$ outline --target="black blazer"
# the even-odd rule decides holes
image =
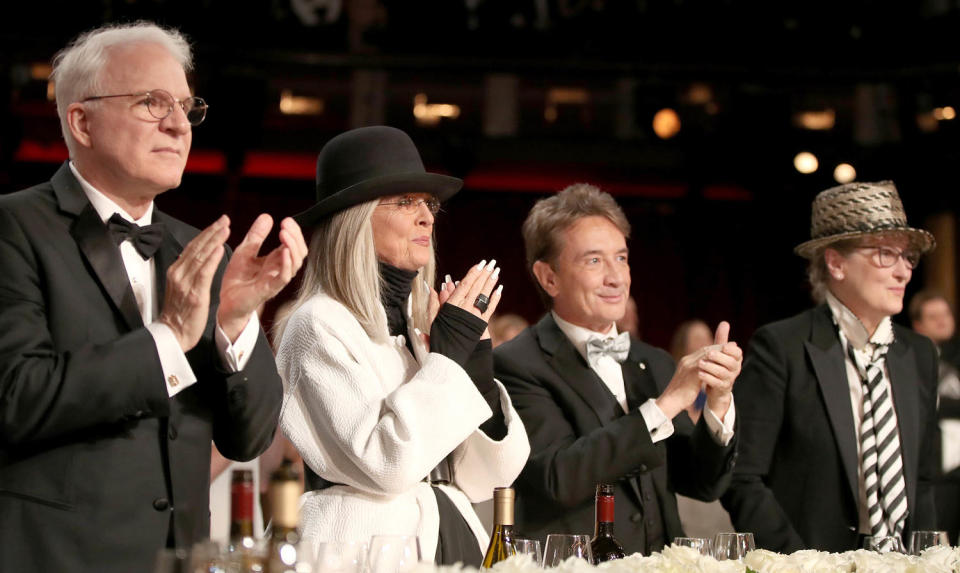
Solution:
[[[172,519],[176,545],[184,548],[209,535],[209,472],[211,441],[229,458],[244,460],[257,456],[271,444],[283,391],[266,337],[262,333],[244,371],[230,375],[222,370],[213,338],[220,281],[226,262],[221,263],[212,287],[212,304],[202,341],[186,355],[199,381],[169,399],[155,343],[143,324],[117,246],[65,163],[49,182],[0,198],[0,508],[0,571],[151,571],[157,551],[166,545]],[[198,230],[155,210],[154,220],[164,222],[168,230],[156,259],[158,290],[161,302],[167,268]]]
[[[674,491],[703,500],[716,499],[727,485],[734,457],[734,440],[726,447],[718,446],[702,419],[695,427],[685,412],[674,418],[675,434],[654,445],[642,415],[635,409],[626,415],[616,400],[557,325],[550,313],[543,319],[494,351],[496,377],[505,385],[526,428],[531,446],[531,455],[515,486],[517,491],[516,524],[517,532],[542,539],[549,533],[589,533],[593,534],[595,485],[604,482],[615,484],[615,524],[617,537],[629,553],[642,549],[645,532],[644,503],[632,478],[650,471],[661,510],[666,543],[682,533]],[[628,358],[622,365],[628,393],[645,399],[658,397],[672,378],[675,366],[669,354],[633,338]]]
[[[858,537],[858,472],[857,445],[844,353],[828,305],[822,305],[791,318],[761,327],[751,341],[742,371],[734,390],[741,436],[739,456],[731,487],[722,499],[738,531],[754,531],[758,546],[783,553],[808,548],[837,552],[856,549]],[[937,433],[936,408],[937,354],[930,340],[894,324],[895,341],[886,355],[899,427],[909,512],[906,530],[931,529],[936,525],[932,483],[937,471]]]

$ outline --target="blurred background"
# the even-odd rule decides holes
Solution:
[[[544,312],[524,267],[520,226],[533,202],[574,182],[591,182],[615,195],[632,222],[631,261],[640,336],[666,348],[677,325],[690,318],[733,323],[732,337],[744,344],[757,326],[810,306],[803,261],[791,249],[809,237],[810,202],[818,191],[848,180],[895,180],[912,224],[932,230],[940,245],[916,270],[907,297],[921,287],[937,288],[956,303],[960,82],[960,0],[871,1],[619,0],[274,0],[243,3],[220,0],[77,0],[20,3],[0,21],[0,194],[47,180],[66,157],[47,76],[52,55],[80,32],[104,23],[148,19],[186,32],[196,50],[195,91],[211,105],[206,122],[194,131],[193,149],[182,186],[158,198],[159,207],[199,227],[226,211],[234,219],[233,245],[259,212],[290,216],[313,204],[315,155],[334,134],[362,125],[389,124],[410,132],[431,170],[465,178],[465,189],[444,207],[436,227],[441,272],[458,276],[482,258],[500,260],[505,288],[500,310],[534,321]],[[264,313],[268,325],[277,306],[293,293],[287,292]]]

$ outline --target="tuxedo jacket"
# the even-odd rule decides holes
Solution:
[[[615,485],[615,534],[629,554],[642,550],[646,532],[645,506],[653,499],[643,499],[635,478],[646,472],[651,474],[667,544],[682,533],[675,492],[707,501],[717,498],[726,487],[733,464],[736,438],[725,447],[717,444],[702,418],[695,426],[685,412],[673,419],[675,431],[672,437],[654,444],[643,417],[635,407],[626,415],[612,393],[560,329],[550,314],[494,351],[496,377],[505,385],[526,428],[532,453],[515,485],[517,495],[515,520],[517,533],[543,539],[549,533],[592,533],[595,518],[594,501],[596,483],[610,483]],[[632,338],[628,358],[621,364],[628,395],[638,396],[638,403],[659,396],[671,380],[675,367],[668,353]]]
[[[783,553],[808,548],[838,552],[857,548],[859,524],[858,449],[844,351],[828,305],[822,305],[791,318],[761,327],[750,343],[741,374],[734,388],[741,437],[740,451],[731,486],[722,501],[738,531],[753,531],[758,546]],[[885,354],[899,430],[909,513],[905,531],[935,528],[935,516],[932,483],[937,471],[937,435],[936,406],[937,354],[930,340],[894,324],[895,341]]]
[[[269,347],[262,332],[243,372],[225,372],[213,341],[218,295],[226,260],[220,264],[212,286],[210,311],[203,338],[187,355],[198,382],[169,398],[154,340],[143,325],[118,247],[66,163],[49,182],[0,198],[0,518],[0,571],[151,571],[157,551],[171,540],[181,548],[210,535],[208,495],[211,440],[226,457],[247,461],[270,445],[276,425],[283,388]],[[158,300],[163,300],[166,270],[198,230],[155,210],[154,221],[166,224],[165,237],[156,258]]]

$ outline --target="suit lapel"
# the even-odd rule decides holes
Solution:
[[[825,404],[853,499],[859,499],[858,474],[857,437],[854,424],[844,353],[827,305],[823,305],[815,311],[810,340],[804,342],[806,351],[812,363]]]
[[[128,328],[133,329],[143,326],[142,320],[118,246],[113,241],[108,229],[86,197],[79,183],[65,162],[51,180],[61,209],[76,217],[70,231],[80,250],[93,271],[95,277],[107,293],[113,305],[123,318]]]
[[[646,399],[658,397],[660,393],[647,365],[647,359],[640,350],[638,345],[631,338],[631,346],[627,359],[621,364],[628,403],[628,408],[633,409],[639,407]]]
[[[592,370],[581,355],[557,325],[551,314],[549,313],[535,326],[539,343],[547,357],[547,361],[561,379],[574,390],[596,415],[601,425],[622,415],[623,411],[616,399],[596,373]]]
[[[154,212],[153,223],[162,222],[165,224],[164,229],[164,236],[160,247],[154,257],[156,275],[155,280],[156,287],[155,291],[158,298],[158,307],[162,310],[163,297],[166,289],[166,273],[168,269],[176,260],[183,249],[183,247],[172,234],[169,219],[166,215],[160,212],[155,207]]]
[[[919,425],[919,401],[917,389],[920,376],[915,367],[916,363],[914,349],[898,338],[891,346],[886,358],[886,363],[890,378],[901,444],[901,452],[908,497],[908,508],[915,508],[917,475],[913,474],[914,469],[919,467],[918,454],[921,448],[919,441],[920,432]]]

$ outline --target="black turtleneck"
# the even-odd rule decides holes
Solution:
[[[493,412],[492,416],[481,425],[480,429],[494,440],[502,439],[507,433],[500,402],[499,390],[494,380],[493,371],[492,346],[489,340],[479,340],[486,328],[486,322],[469,312],[450,304],[444,304],[439,311],[431,327],[430,338],[430,350],[448,357],[463,367]],[[407,344],[412,354],[412,346],[408,336],[407,317],[407,303],[417,272],[400,269],[387,263],[379,262],[381,280],[381,300],[385,308],[389,331],[392,336],[403,335],[407,338]]]

